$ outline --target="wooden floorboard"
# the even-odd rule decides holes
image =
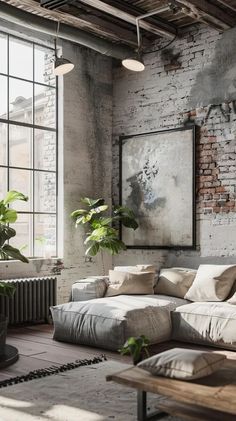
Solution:
[[[101,349],[55,341],[53,339],[53,326],[44,324],[46,325],[39,325],[11,328],[8,329],[7,343],[18,348],[20,356],[18,361],[13,365],[0,371],[0,381],[12,377],[24,374],[37,369],[44,368],[54,365],[58,365],[74,361],[78,359],[92,358],[99,355],[104,354],[110,359],[131,363],[130,357],[126,356],[122,356],[118,353]],[[203,347],[185,343],[181,343],[173,341],[162,343],[150,347],[150,355],[158,353],[170,348],[179,347],[187,348],[202,349]],[[204,347],[207,351],[225,353],[229,359],[236,359],[236,352],[214,348]]]
[[[0,371],[0,381],[27,373],[34,370],[48,367],[52,365],[58,365],[83,359],[89,359],[104,354],[110,359],[117,360],[121,360],[127,363],[131,362],[131,358],[120,356],[118,353],[101,349],[55,341],[53,339],[53,327],[50,325],[34,325],[36,326],[31,326],[12,328],[8,328],[7,344],[17,347],[19,354],[19,360],[13,365]]]

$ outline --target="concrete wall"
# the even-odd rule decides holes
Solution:
[[[227,96],[229,91],[233,93],[236,80],[235,74],[235,29],[228,31],[222,35],[213,29],[202,26],[194,28],[173,43],[170,47],[172,55],[179,54],[178,60],[181,64],[179,69],[166,71],[164,67],[168,62],[168,57],[163,56],[162,52],[153,52],[144,56],[146,68],[144,72],[138,73],[131,72],[118,66],[114,70],[113,123],[113,201],[118,202],[119,186],[118,182],[119,168],[119,154],[118,143],[120,135],[129,135],[183,126],[186,121],[195,122],[199,127],[199,133],[197,137],[197,160],[196,164],[197,182],[197,251],[183,252],[171,252],[159,250],[129,250],[113,259],[115,264],[156,263],[160,266],[167,265],[183,265],[197,267],[200,262],[235,262],[236,248],[236,209],[235,205],[236,189],[236,115],[235,103]],[[226,113],[224,117],[219,107],[212,109],[208,118],[205,122],[209,108],[209,100],[214,90],[217,98],[222,97],[222,86],[227,86],[224,97],[230,101],[221,104]],[[204,95],[199,96],[203,100],[193,107],[193,93],[202,92],[202,77],[204,77]],[[221,77],[228,78],[227,83],[216,83],[218,72],[213,70],[217,68],[217,62],[224,70]],[[226,63],[224,51],[229,43],[234,46],[230,51],[227,47],[228,59]],[[207,96],[207,76],[211,95]],[[165,45],[164,40],[161,44],[154,46],[154,50]],[[214,74],[211,79],[211,69]]]
[[[59,110],[59,124],[61,141],[59,145],[59,203],[60,213],[59,236],[59,246],[63,260],[32,260],[28,265],[18,262],[0,262],[0,278],[5,279],[32,276],[40,276],[52,274],[58,274],[58,302],[67,302],[73,281],[88,275],[103,274],[103,265],[100,255],[91,262],[85,261],[83,240],[84,234],[80,228],[76,230],[69,216],[71,212],[79,207],[79,200],[82,196],[95,197],[103,197],[109,202],[111,198],[111,181],[112,175],[111,171],[112,107],[112,60],[106,57],[85,48],[74,45],[65,41],[62,46],[64,55],[76,65],[74,71],[60,79],[60,96],[64,97],[63,106]],[[105,257],[105,267],[111,266],[111,259]]]

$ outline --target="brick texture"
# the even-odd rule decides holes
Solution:
[[[113,200],[118,203],[119,184],[118,186],[119,160],[118,140],[120,135],[128,135],[173,128],[182,126],[188,122],[194,122],[198,127],[198,131],[196,147],[197,231],[197,251],[187,252],[169,253],[165,254],[165,263],[173,254],[177,264],[180,255],[182,264],[187,263],[190,255],[196,267],[204,257],[215,257],[215,261],[225,258],[235,256],[236,212],[236,115],[234,103],[222,104],[222,108],[227,112],[225,117],[219,107],[215,107],[209,112],[209,104],[201,104],[195,109],[189,108],[191,93],[192,88],[200,81],[196,78],[201,70],[210,65],[216,53],[217,44],[222,35],[216,31],[203,26],[193,27],[190,32],[174,42],[171,47],[175,53],[180,52],[179,60],[182,64],[178,70],[166,72],[164,68],[164,63],[160,53],[156,52],[145,55],[146,70],[142,73],[133,73],[122,68],[114,68],[113,127]],[[136,261],[141,259],[149,261],[155,259],[163,263],[163,253],[151,251],[130,251],[114,261],[127,263],[128,256]],[[160,46],[164,45],[164,40]]]

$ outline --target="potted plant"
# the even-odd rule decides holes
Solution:
[[[106,215],[106,212],[109,211],[109,207],[102,198],[94,199],[84,197],[86,198],[81,198],[81,202],[86,206],[86,208],[76,210],[71,213],[71,216],[75,223],[76,228],[80,225],[88,227],[88,231],[86,233],[86,238],[84,242],[86,249],[85,255],[92,257],[96,255],[100,251],[106,251],[113,255],[117,254],[121,251],[126,249],[124,242],[119,237],[119,231],[116,224],[122,224],[126,227],[134,230],[138,228],[138,223],[136,222],[134,212],[127,207],[117,206],[113,206],[111,210],[111,215]]]
[[[21,193],[16,191],[10,191],[6,194],[5,198],[0,201],[0,256],[1,260],[5,260],[12,259],[19,260],[25,263],[28,263],[28,259],[16,248],[9,244],[9,240],[15,236],[17,231],[8,225],[16,222],[17,218],[17,212],[13,209],[8,206],[17,200],[27,201],[28,197]],[[4,353],[4,349],[5,345],[7,328],[7,319],[4,315],[0,315],[0,356]],[[0,294],[9,297],[13,295],[15,290],[14,285],[3,282],[0,281]]]
[[[149,341],[144,335],[142,335],[138,337],[132,337],[128,338],[128,339],[123,346],[119,351],[122,355],[131,355],[133,360],[133,364],[136,365],[140,362],[141,362],[144,356],[148,358],[150,356],[148,351]]]

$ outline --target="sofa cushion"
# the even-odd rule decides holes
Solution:
[[[108,284],[109,278],[105,276],[90,276],[90,277],[77,281],[72,285],[71,298],[72,301],[84,301],[93,299],[97,298],[101,298],[105,295]]]
[[[54,339],[62,341],[88,345],[109,349],[116,350],[121,347],[130,336],[138,336],[143,334],[149,339],[151,343],[158,343],[170,339],[171,335],[171,322],[170,311],[181,305],[186,303],[186,300],[173,297],[151,295],[149,296],[134,296],[120,295],[122,296],[108,297],[81,302],[72,302],[52,307],[51,310],[54,323]]]
[[[155,294],[161,294],[179,297],[179,298],[183,298],[191,286],[193,282],[197,272],[196,270],[185,268],[181,268],[175,267],[177,268],[162,269],[159,275],[159,279],[154,289]]]
[[[110,297],[111,296],[127,294],[141,295],[148,294],[146,295],[154,294],[154,272],[125,272],[110,270],[109,273],[109,281],[110,283],[108,287],[106,292],[106,296]]]
[[[236,349],[236,307],[226,302],[217,302],[213,303],[207,302],[199,302],[197,303],[192,303],[176,308],[172,313],[172,329],[173,327],[172,335],[173,339],[189,342],[202,343],[232,349]]]
[[[191,301],[222,301],[226,299],[229,294],[232,287],[236,278],[236,265],[200,265],[193,283],[192,285],[186,294],[185,298]]]
[[[221,367],[226,357],[225,355],[198,350],[194,350],[179,348],[175,348],[162,352],[147,359],[138,364],[139,367],[150,372],[153,376],[154,375],[187,380],[191,380],[203,377],[211,374]]]

